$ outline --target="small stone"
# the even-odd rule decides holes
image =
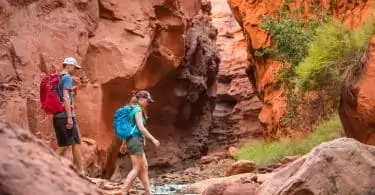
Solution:
[[[233,159],[235,156],[235,155],[238,151],[239,150],[235,147],[232,146],[228,148],[228,156],[232,157]]]
[[[232,164],[228,169],[226,173],[227,176],[229,176],[244,173],[249,173],[253,172],[256,168],[256,163],[254,161],[246,160],[241,160]]]

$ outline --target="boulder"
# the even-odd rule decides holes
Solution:
[[[256,163],[254,161],[246,160],[240,160],[238,161],[233,163],[228,169],[226,173],[227,176],[229,176],[244,173],[249,173],[253,172],[256,168]]]
[[[1,181],[0,194],[12,194],[23,195],[38,194],[42,195],[47,194],[61,195],[70,194],[82,194],[99,195],[100,193],[96,187],[88,181],[82,178],[71,168],[72,164],[67,160],[59,156],[53,151],[46,146],[43,142],[32,135],[26,130],[21,129],[8,123],[0,122],[0,179]]]
[[[357,194],[375,194],[375,171],[375,147],[363,144],[351,138],[340,138],[333,141],[324,143],[316,147],[309,153],[277,172],[261,186],[260,195],[278,194],[281,195],[299,195],[338,194],[342,195]]]
[[[232,184],[218,183],[220,184],[215,184],[206,189],[202,194],[203,195],[256,195],[256,193],[258,186],[259,185],[251,183],[237,184]]]
[[[256,195],[257,189],[258,189],[258,185],[257,184],[249,183],[244,183],[246,184],[232,185],[228,185],[223,193],[223,195]]]
[[[247,187],[242,186],[247,189],[254,187],[258,184],[260,184],[264,182],[269,179],[272,175],[272,173],[264,174],[259,174],[257,175],[253,173],[243,173],[245,174],[240,174],[227,177],[224,177],[212,178],[195,183],[188,186],[187,186],[181,190],[181,193],[186,194],[197,194],[208,193],[212,194],[213,192],[217,192],[224,193],[224,191],[228,189],[228,193],[233,191],[236,187],[237,186],[241,186],[241,185],[242,184],[253,184],[250,186],[245,186]]]

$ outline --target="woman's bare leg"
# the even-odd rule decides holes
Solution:
[[[142,182],[143,185],[145,190],[145,194],[147,195],[151,195],[150,183],[149,179],[148,170],[148,163],[145,154],[143,154],[142,157],[140,165],[139,177]]]
[[[127,194],[133,182],[137,176],[139,172],[141,167],[142,155],[130,155],[132,164],[132,169],[128,174],[125,180],[125,184],[124,182],[125,187],[124,190],[125,194]]]

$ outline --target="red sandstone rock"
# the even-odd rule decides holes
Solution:
[[[104,162],[104,155],[100,154],[98,150],[98,146],[95,140],[89,138],[83,137],[81,139],[81,150],[83,157],[83,162],[87,170],[88,174],[92,177],[100,177],[102,173],[102,164],[99,164],[99,162]],[[72,153],[70,149],[69,151],[65,152],[65,155],[68,159],[73,160]]]
[[[374,73],[375,75],[375,36],[374,36],[369,46],[368,51],[364,58],[363,70],[357,81],[353,81],[349,84],[347,84],[342,88],[344,89],[341,95],[341,101],[339,111],[340,116],[346,135],[367,144],[375,145],[375,122],[374,118],[375,104],[375,98],[372,84],[375,80]]]
[[[224,190],[223,195],[255,195],[257,194],[257,190],[258,186],[256,184],[248,183],[246,184],[230,185],[226,187],[225,192]]]
[[[157,150],[149,143],[146,150],[150,160],[150,165],[160,166],[167,163],[175,164],[186,158],[198,157],[205,151],[210,133],[211,121],[219,59],[218,51],[215,44],[217,31],[211,24],[209,4],[197,0],[187,1],[171,1],[167,0],[153,1],[142,1],[102,0],[96,1],[44,0],[22,1],[0,0],[0,18],[2,18],[0,32],[0,69],[5,71],[0,71],[0,118],[18,124],[46,141],[53,149],[57,148],[50,117],[46,117],[40,109],[39,100],[39,83],[41,75],[61,68],[61,61],[68,56],[75,56],[83,68],[75,80],[78,90],[76,98],[78,124],[82,136],[95,140],[97,146],[83,143],[87,168],[94,174],[99,171],[98,167],[104,167],[106,156],[117,157],[117,147],[108,155],[107,151],[111,146],[114,135],[112,124],[114,110],[128,102],[135,90],[149,88],[157,102],[149,108],[150,120],[148,126],[150,131],[164,144]],[[114,170],[113,163],[109,163],[107,170]]]
[[[241,189],[250,189],[246,187],[251,187],[250,190],[252,186],[257,187],[256,183],[262,183],[268,180],[272,175],[272,173],[270,174],[258,174],[256,175],[252,173],[244,173],[246,174],[233,175],[233,176],[217,178],[213,178],[201,181],[190,185],[186,187],[181,190],[181,193],[188,194],[201,194],[205,191],[210,188],[216,191],[216,190],[222,193],[226,190],[228,186],[228,193],[235,189],[237,187],[235,186],[239,186],[242,184],[253,184],[243,188]]]
[[[256,191],[258,186],[255,184],[250,183],[242,184],[232,184],[218,183],[220,184],[215,184],[206,189],[202,194],[203,195],[256,195]]]
[[[213,162],[217,162],[219,158],[216,156],[204,156],[200,158],[199,163],[204,164],[210,163]]]
[[[0,194],[12,194],[23,195],[38,194],[42,195],[47,194],[63,195],[68,194],[85,194],[96,195],[101,194],[97,188],[86,180],[79,177],[77,173],[72,170],[72,164],[65,159],[59,156],[39,140],[30,134],[27,130],[23,130],[17,127],[12,126],[7,123],[0,122],[0,175],[1,181]]]
[[[234,155],[238,152],[238,148],[236,148],[232,146],[230,148],[229,146],[228,152],[228,156],[232,157],[232,158],[236,156]]]
[[[217,42],[220,51],[221,63],[219,69],[217,89],[217,99],[213,116],[212,136],[210,138],[209,150],[212,151],[216,149],[236,145],[240,145],[251,139],[259,139],[262,135],[259,121],[257,117],[261,108],[262,104],[256,96],[255,92],[246,74],[247,60],[247,51],[246,41],[240,27],[233,16],[226,0],[211,0],[212,8],[212,20],[213,24],[219,31]]]
[[[209,153],[208,155],[201,157],[199,161],[201,164],[205,164],[213,162],[218,162],[216,161],[222,160],[226,158],[227,158],[227,154],[226,152],[222,152],[218,151],[220,152]]]
[[[341,138],[336,140],[322,144],[315,148],[308,154],[277,172],[261,186],[260,195],[278,194],[283,195],[292,195],[307,194],[311,195],[320,194],[371,194],[375,188],[375,184],[372,182],[375,178],[374,172],[372,171],[375,165],[375,147],[362,144],[353,139],[347,138]]]
[[[296,155],[292,156],[287,156],[283,157],[280,161],[280,163],[285,164],[287,164],[297,160],[302,156],[299,155]]]
[[[254,161],[246,160],[240,160],[238,161],[233,163],[228,169],[226,173],[227,177],[228,176],[245,173],[249,173],[253,172],[256,168],[256,163]]]
[[[283,128],[280,124],[280,119],[284,116],[286,106],[284,98],[282,95],[283,89],[274,87],[275,75],[278,71],[280,67],[280,63],[272,59],[256,60],[253,53],[258,49],[271,45],[271,39],[260,26],[261,16],[265,16],[273,14],[276,8],[284,2],[281,0],[270,1],[266,0],[255,1],[241,0],[228,0],[235,19],[237,20],[242,28],[247,41],[248,55],[248,64],[247,73],[260,99],[263,103],[259,118],[263,128],[263,136],[267,139],[276,139],[285,136],[292,136],[295,132],[287,128]],[[362,1],[353,1],[349,2],[344,0],[338,0],[331,9],[335,17],[341,19],[349,28],[354,28],[373,17],[373,10],[375,7],[375,2],[370,0]],[[317,1],[305,1],[301,4],[297,3],[292,3],[288,6],[303,6],[305,12],[300,16],[306,18],[310,18],[313,13],[310,12],[310,5]],[[319,2],[319,6],[327,7],[331,5],[325,0]],[[306,113],[314,112],[314,108],[310,108],[313,110],[307,109]],[[306,128],[301,129],[306,131]]]

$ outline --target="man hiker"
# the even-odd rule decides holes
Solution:
[[[60,75],[60,81],[58,85],[58,95],[63,104],[66,110],[55,114],[54,113],[53,123],[59,148],[57,150],[58,155],[63,155],[66,150],[69,146],[72,146],[73,161],[76,166],[78,172],[81,176],[85,175],[82,159],[80,144],[81,142],[80,137],[80,133],[77,124],[76,118],[76,114],[74,108],[74,94],[73,79],[72,77],[76,71],[76,70],[81,68],[77,63],[76,59],[72,57],[69,57],[64,60],[63,65],[63,69]]]

